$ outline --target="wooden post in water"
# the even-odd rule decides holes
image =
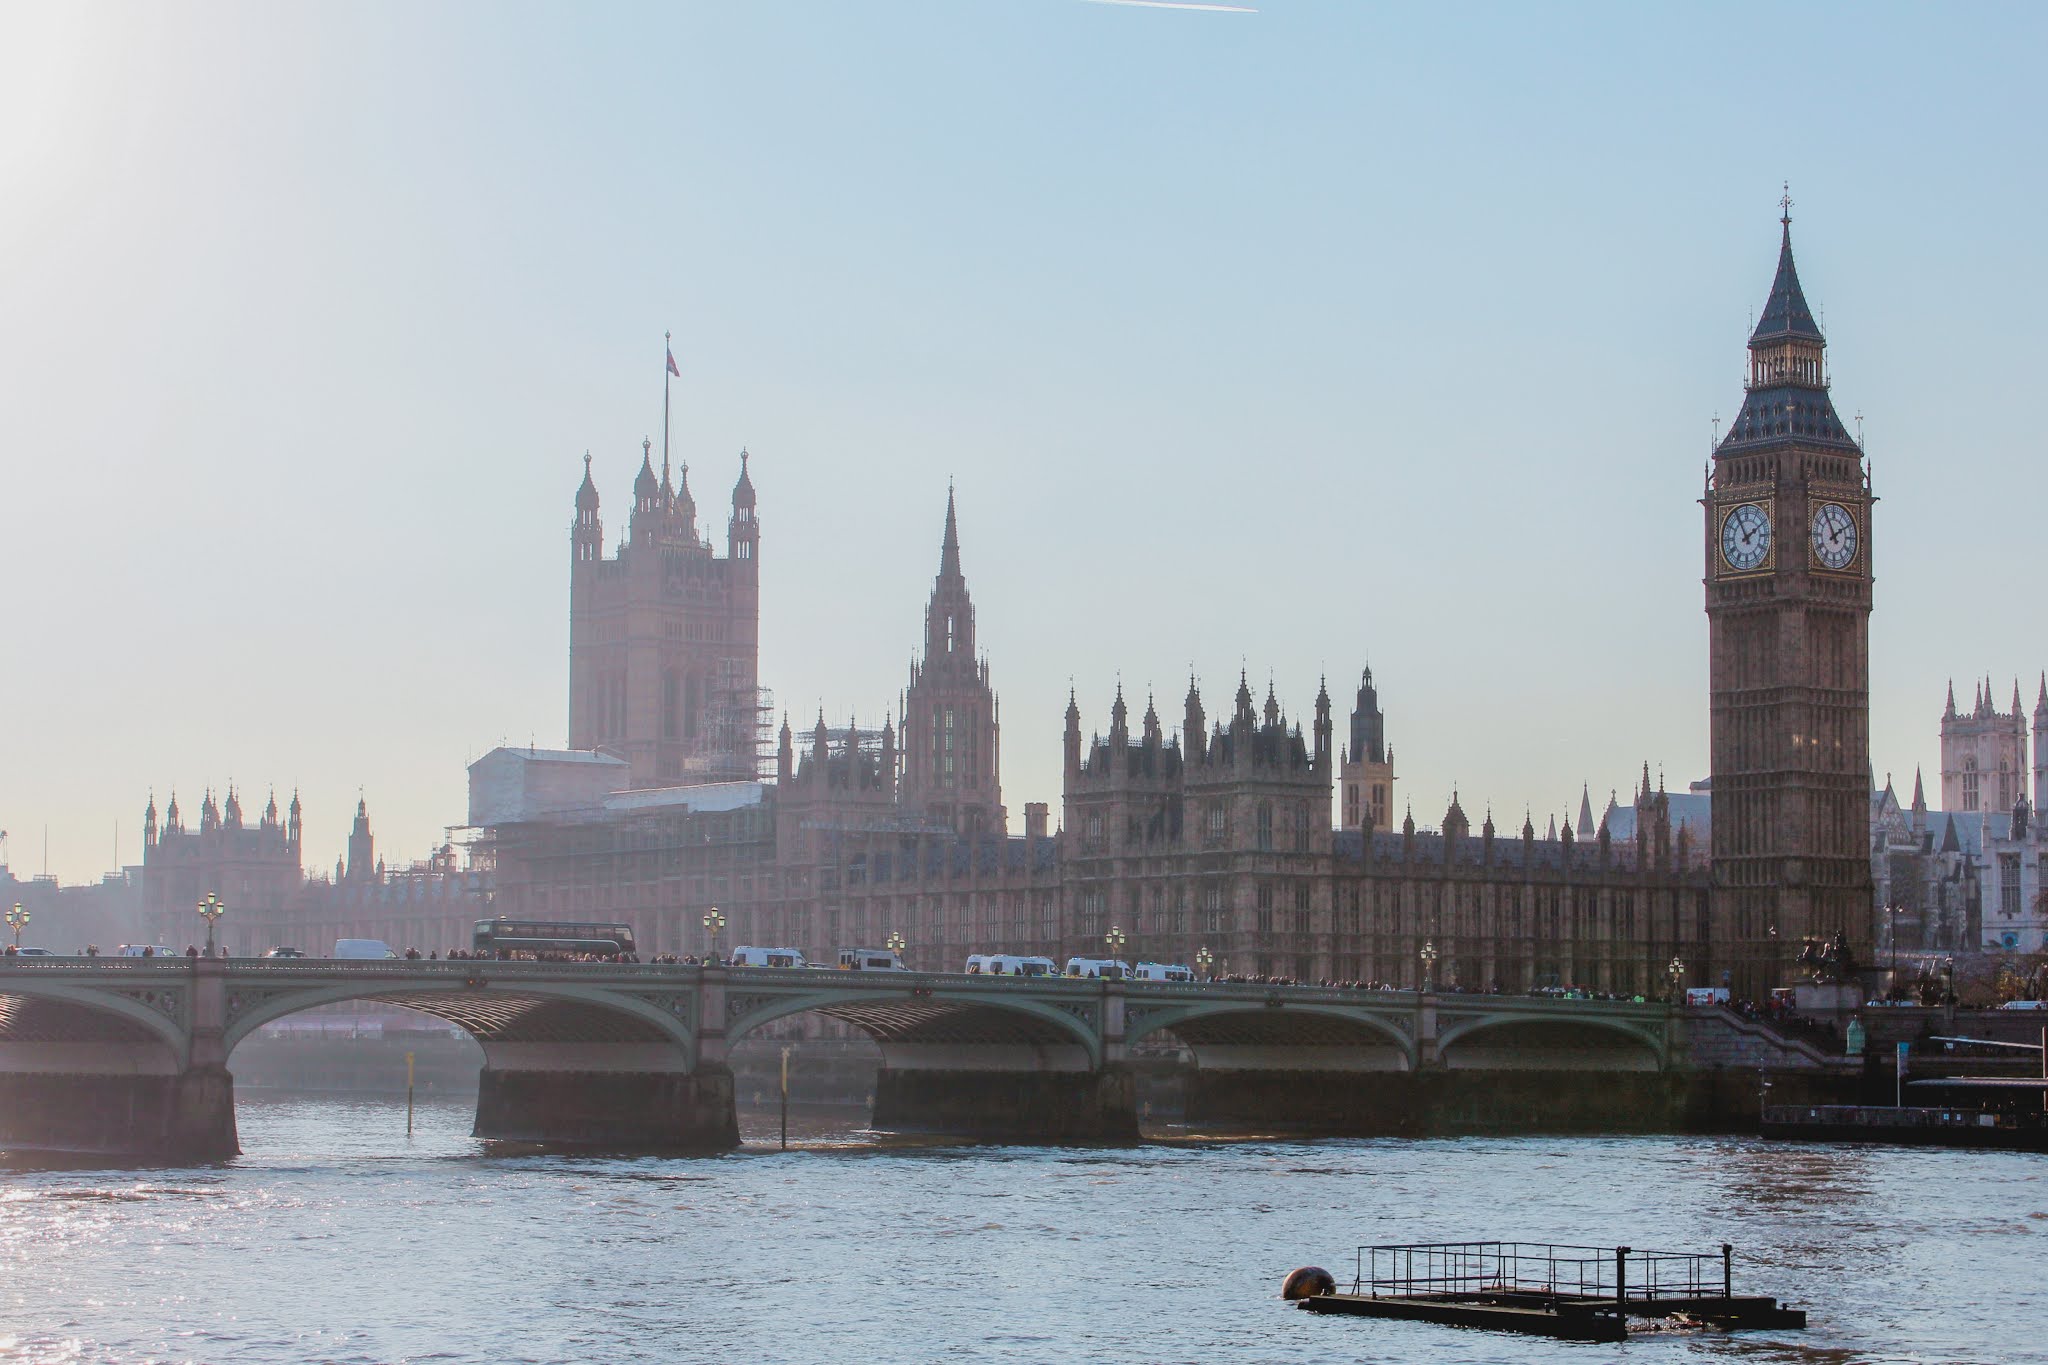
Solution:
[[[414,1073],[415,1054],[409,1050],[405,1055],[407,1066],[407,1135],[409,1139],[413,1134],[414,1120]]]
[[[1627,1246],[1618,1246],[1615,1250],[1616,1276],[1616,1307],[1617,1319],[1625,1324],[1627,1295],[1626,1280],[1626,1261],[1631,1249]]]
[[[1724,1299],[1732,1299],[1732,1245],[1724,1243],[1721,1248],[1724,1272]]]
[[[780,1101],[780,1146],[782,1150],[787,1150],[787,1118],[789,1091],[789,1060],[791,1048],[786,1045],[781,1048]]]

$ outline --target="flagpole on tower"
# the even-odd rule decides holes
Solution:
[[[664,460],[662,479],[664,489],[670,488],[670,463],[669,442],[670,412],[669,381],[676,368],[672,353],[671,334],[664,332],[665,352],[664,379]]]

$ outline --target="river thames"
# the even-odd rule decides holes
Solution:
[[[1695,1137],[1178,1142],[1125,1150],[889,1145],[850,1134],[808,1133],[787,1153],[775,1149],[772,1117],[750,1116],[744,1151],[703,1159],[608,1159],[492,1154],[470,1138],[467,1102],[424,1104],[408,1141],[402,1100],[244,1097],[239,1109],[243,1157],[226,1167],[168,1170],[20,1168],[0,1170],[0,1361],[922,1362],[951,1359],[1078,1362],[1524,1361],[1995,1362],[2048,1360],[2048,1158],[2025,1154],[1787,1145]],[[1659,1335],[1603,1347],[1295,1312],[1276,1297],[1288,1269],[1318,1262],[1347,1280],[1357,1244],[1471,1238],[1578,1241],[1689,1250],[1736,1244],[1738,1290],[1776,1295],[1811,1311],[1806,1332]]]

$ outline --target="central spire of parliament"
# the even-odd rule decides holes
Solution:
[[[976,654],[975,615],[961,565],[955,496],[949,485],[939,568],[926,610],[924,655],[913,667],[901,714],[904,798],[923,807],[927,815],[966,835],[1005,828],[999,777],[999,713],[986,659]]]

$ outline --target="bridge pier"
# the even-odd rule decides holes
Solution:
[[[206,1066],[171,1074],[24,1071],[0,1073],[0,1148],[128,1157],[173,1164],[201,1164],[227,1160],[239,1154],[232,1076],[221,1066]]]
[[[1128,1064],[1112,1064],[1096,1070],[967,1070],[883,1067],[877,1076],[872,1127],[882,1130],[925,1132],[1020,1144],[1135,1144],[1140,1141],[1135,1076]]]
[[[732,1072],[723,1064],[703,1064],[695,1071],[572,1071],[510,1070],[487,1066],[481,1071],[473,1135],[483,1139],[611,1150],[696,1152],[729,1150],[739,1145]]]

